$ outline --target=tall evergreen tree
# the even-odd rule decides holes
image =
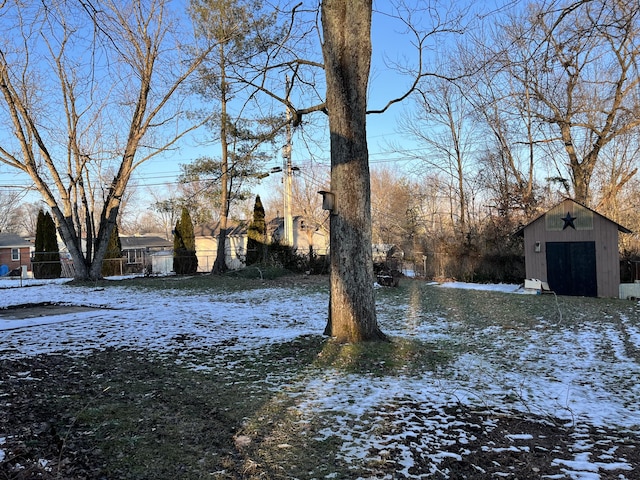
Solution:
[[[265,211],[259,195],[257,195],[254,206],[253,218],[248,228],[246,264],[251,265],[263,261],[265,252],[266,230]]]
[[[61,268],[60,257],[57,240],[55,224],[50,214],[40,210],[38,214],[36,229],[35,248],[33,267],[33,274],[35,278],[59,278],[61,274]]]
[[[275,16],[265,12],[261,0],[191,0],[190,12],[197,27],[196,31],[201,37],[217,42],[217,55],[210,55],[200,71],[199,92],[204,100],[217,102],[215,110],[219,112],[216,124],[218,130],[216,134],[221,148],[219,165],[220,205],[218,243],[216,257],[212,270],[215,275],[227,271],[226,257],[229,211],[238,182],[247,181],[246,170],[261,159],[260,146],[272,140],[282,124],[282,119],[265,117],[255,119],[236,117],[234,104],[242,105],[249,101],[244,95],[246,89],[244,68],[252,62],[264,60],[265,49],[279,40],[286,33],[274,27]],[[243,106],[240,111],[247,112]]]
[[[196,273],[198,265],[198,260],[196,254],[194,227],[188,210],[184,206],[181,213],[181,217],[176,224],[174,232],[174,257],[173,266],[176,274],[191,274]]]
[[[102,266],[101,273],[102,277],[109,276],[118,275],[122,274],[121,268],[122,250],[117,223],[112,230]]]

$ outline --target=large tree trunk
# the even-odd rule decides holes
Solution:
[[[89,279],[89,267],[86,262],[82,250],[82,246],[81,239],[77,236],[73,226],[72,220],[67,220],[64,214],[56,204],[55,201],[50,201],[48,204],[51,209],[53,218],[58,232],[64,243],[71,257],[74,268],[74,279]]]
[[[354,342],[386,339],[377,324],[375,306],[372,252],[370,182],[366,133],[366,97],[371,58],[371,28],[372,0],[323,0],[322,5],[322,22],[324,38],[323,50],[327,87],[327,107],[329,118],[331,149],[331,188],[335,196],[335,206],[330,223],[330,247],[331,279],[329,320],[326,332],[341,342]]]

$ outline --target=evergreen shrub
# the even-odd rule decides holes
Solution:
[[[35,245],[34,244],[35,251],[32,266],[34,278],[43,279],[60,278],[62,268],[60,261],[60,255],[58,247],[55,223],[49,213],[40,210],[37,219]]]
[[[198,259],[196,254],[194,229],[190,214],[187,209],[183,207],[181,217],[176,224],[174,232],[174,240],[173,263],[174,273],[182,275],[193,274],[197,272],[198,264]]]
[[[122,250],[117,223],[112,230],[109,240],[108,246],[102,263],[101,274],[103,277],[121,275],[122,273]]]

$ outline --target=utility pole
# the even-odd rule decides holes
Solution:
[[[289,246],[294,246],[293,231],[292,200],[292,182],[293,172],[291,156],[292,150],[292,129],[291,122],[293,117],[289,103],[289,95],[290,87],[289,78],[287,75],[286,80],[287,103],[286,116],[287,120],[286,129],[286,143],[283,149],[283,163],[284,197],[284,243]]]

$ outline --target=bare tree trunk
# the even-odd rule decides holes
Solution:
[[[221,180],[222,188],[221,200],[222,204],[220,217],[216,257],[214,263],[212,270],[212,274],[221,274],[227,271],[228,268],[226,264],[226,244],[228,228],[229,195],[228,190],[227,165],[226,160],[223,160],[222,168],[223,167]],[[224,146],[222,151],[226,151]],[[223,158],[227,155],[223,153]]]
[[[637,45],[637,5],[632,2],[607,2],[603,0],[578,2],[558,12],[543,7],[535,14],[533,27],[545,35],[534,48],[545,53],[536,67],[539,78],[531,87],[538,101],[547,110],[536,113],[542,120],[557,127],[566,153],[573,183],[575,200],[588,206],[591,201],[590,183],[596,166],[601,163],[600,154],[613,140],[638,128],[640,119],[636,113],[640,105],[636,92],[640,83],[637,68],[640,50]]]
[[[375,307],[372,253],[370,183],[366,132],[366,97],[371,58],[371,28],[372,0],[323,0],[322,5],[322,22],[324,38],[323,50],[327,87],[327,108],[329,116],[331,147],[331,186],[337,204],[330,221],[331,267],[330,312],[326,332],[341,342],[354,342],[386,339],[377,324]]]
[[[460,144],[460,139],[457,131],[453,123],[451,124],[453,139],[454,137],[454,146],[456,158],[456,164],[457,186],[459,193],[459,210],[460,212],[459,227],[460,234],[464,236],[467,231],[467,224],[466,220],[468,214],[466,206],[466,201],[467,203],[464,181],[464,168],[463,155]]]
[[[89,276],[89,266],[86,261],[82,251],[81,238],[77,236],[75,231],[72,227],[72,220],[66,220],[64,214],[54,202],[47,202],[52,211],[52,215],[58,231],[71,257],[74,268],[74,277],[77,279],[87,279]],[[61,217],[64,220],[60,221]]]
[[[217,243],[216,258],[211,272],[218,275],[223,273],[227,270],[226,259],[226,254],[227,224],[227,217],[220,217],[219,226],[218,241]]]
[[[224,46],[220,45],[219,49],[220,59],[221,123],[220,131],[221,153],[221,210],[220,214],[217,250],[216,258],[212,269],[212,273],[217,274],[222,274],[227,270],[226,257],[227,222],[229,213],[228,162],[228,143],[227,88],[224,50]]]

